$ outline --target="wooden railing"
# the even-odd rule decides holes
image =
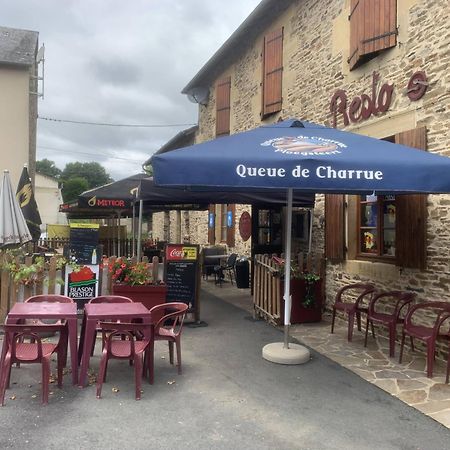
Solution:
[[[255,255],[254,263],[253,286],[253,298],[254,312],[256,317],[260,317],[268,321],[277,325],[281,324],[283,313],[282,309],[284,307],[282,287],[283,283],[282,276],[284,273],[284,267],[276,262],[271,256],[265,255]],[[295,259],[300,271],[319,275],[324,281],[325,273],[325,261],[322,255],[315,256],[311,254],[307,254],[299,253]],[[322,282],[323,291],[326,283]]]

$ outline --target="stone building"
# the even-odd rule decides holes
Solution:
[[[28,164],[30,176],[34,179],[36,152],[36,134],[38,89],[37,68],[38,64],[36,60],[38,53],[38,32],[4,27],[0,26],[0,155],[0,169],[9,169],[13,186],[17,186],[24,164]]]
[[[183,93],[199,99],[199,124],[192,142],[200,142],[291,117],[310,121],[450,156],[450,30],[450,10],[447,0],[313,0],[264,0],[185,87]],[[450,300],[450,260],[448,253],[450,242],[450,199],[449,195],[371,196],[316,195],[312,239],[314,251],[327,256],[327,300],[331,300],[339,287],[354,280],[370,280],[383,289],[408,289],[416,291],[420,300],[432,298]],[[204,213],[190,222],[191,242],[226,241],[225,234],[218,234],[223,213],[235,207],[233,245],[240,253],[249,251],[248,243],[243,244],[235,226],[242,210],[248,206],[211,207],[216,216],[216,228],[208,233],[208,216]]]

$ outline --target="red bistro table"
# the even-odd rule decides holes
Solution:
[[[96,326],[98,321],[116,321],[131,322],[132,319],[142,319],[143,323],[149,324],[148,331],[151,344],[153,340],[153,329],[150,311],[141,303],[107,303],[89,304],[88,302],[85,306],[80,338],[78,357],[80,363],[79,386],[83,388],[86,384],[91,350],[94,343]],[[153,358],[151,358],[151,374],[153,371]]]
[[[14,324],[26,319],[51,319],[66,320],[68,325],[68,336],[71,360],[72,380],[72,384],[76,385],[78,381],[77,338],[77,307],[75,303],[40,302],[36,303],[16,303],[9,312],[6,319],[6,324]],[[1,359],[3,361],[6,352],[5,345],[3,345]]]

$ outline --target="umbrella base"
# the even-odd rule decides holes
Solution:
[[[310,351],[305,347],[301,345],[297,344],[290,343],[288,348],[284,348],[284,344],[285,343],[281,342],[274,343],[268,344],[263,347],[262,354],[263,358],[271,362],[279,364],[294,365],[306,363],[310,360]]]

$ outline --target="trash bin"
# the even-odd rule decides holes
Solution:
[[[236,277],[236,287],[242,289],[249,288],[249,261],[245,258],[241,258],[236,261],[235,265]]]

